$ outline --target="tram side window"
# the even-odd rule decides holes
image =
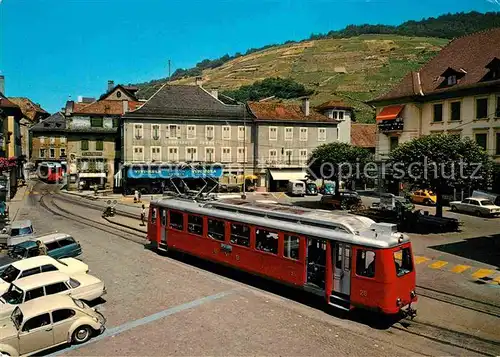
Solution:
[[[151,223],[153,224],[157,223],[156,222],[157,209],[154,207],[153,206],[151,213]]]
[[[208,218],[208,237],[217,240],[221,241],[225,241],[225,225],[223,221]]]
[[[166,216],[166,210],[162,208],[161,210],[160,208],[161,224],[162,226],[166,226],[167,217]]]
[[[299,251],[300,245],[299,241],[299,237],[286,234],[285,233],[284,240],[284,256],[291,259],[298,260],[300,256]]]
[[[239,245],[241,246],[250,247],[250,229],[248,226],[244,225],[231,223],[231,229],[230,242],[233,244]]]
[[[375,277],[375,252],[366,250],[357,250],[356,270],[356,274],[360,276],[371,278]]]
[[[198,235],[203,235],[203,221],[202,217],[192,215],[188,215],[188,232]]]
[[[397,276],[399,277],[409,273],[413,271],[413,266],[411,252],[409,248],[402,248],[404,249],[394,252],[394,258],[396,269]]]
[[[274,254],[278,254],[278,233],[269,231],[262,229],[256,229],[256,249],[266,252]]]
[[[183,230],[183,214],[178,212],[172,211],[169,212],[170,216],[170,228],[173,228],[179,230]]]

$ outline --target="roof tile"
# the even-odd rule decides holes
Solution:
[[[24,116],[30,120],[30,121],[34,122],[38,119],[36,114],[41,114],[47,116],[50,114],[38,105],[33,102],[28,98],[24,97],[9,97],[8,99],[13,103],[19,106]]]
[[[249,108],[256,118],[256,120],[297,121],[302,121],[329,122],[335,123],[337,122],[327,117],[312,109],[310,111],[308,116],[305,115],[300,105],[291,103],[275,102],[269,102],[248,102]]]
[[[366,124],[353,123],[351,126],[351,144],[355,146],[366,148],[376,148],[376,138],[377,128],[376,124]]]

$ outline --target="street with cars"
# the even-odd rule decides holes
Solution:
[[[116,205],[117,212],[130,212],[130,217],[120,217],[116,221],[131,228],[111,224],[113,217],[102,219],[102,212],[107,200],[87,201],[85,206],[80,204],[81,198],[60,192],[50,185],[35,183],[31,193],[25,196],[25,205],[16,218],[30,221],[38,236],[47,233],[54,236],[54,229],[71,237],[81,248],[81,253],[71,258],[54,258],[49,255],[29,258],[17,256],[4,266],[2,275],[5,300],[1,310],[12,321],[13,313],[36,305],[25,300],[29,291],[42,287],[44,294],[31,300],[40,302],[36,307],[46,305],[48,317],[42,328],[53,344],[43,346],[52,355],[256,355],[288,355],[309,354],[312,349],[315,355],[352,354],[389,355],[498,355],[500,330],[498,326],[500,285],[496,284],[495,252],[485,242],[475,246],[475,254],[469,253],[467,247],[460,247],[465,242],[488,239],[498,232],[496,219],[451,212],[445,214],[460,216],[465,222],[461,232],[444,235],[411,235],[417,275],[418,315],[414,320],[395,322],[389,326],[380,326],[377,315],[352,312],[345,316],[334,309],[324,308],[314,296],[271,284],[265,281],[181,254],[158,254],[149,249],[139,220],[131,218],[135,211],[139,217],[140,206],[132,203]],[[75,310],[66,325],[88,317],[95,323],[91,329],[64,330],[65,340],[55,339],[54,304],[60,304],[62,309]],[[283,202],[302,205],[306,202],[320,202],[320,196],[290,197],[276,194],[275,197],[249,196],[249,200]],[[47,286],[55,284],[65,290],[47,294]],[[363,205],[370,206],[376,199],[362,196]],[[64,300],[51,300],[70,293],[72,298]],[[17,329],[23,335],[24,319]],[[4,343],[13,346],[6,333]],[[491,279],[481,279],[487,270]],[[27,334],[19,342],[29,340]],[[430,205],[421,208],[432,210]],[[25,271],[32,275],[24,277]]]

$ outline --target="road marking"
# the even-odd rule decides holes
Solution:
[[[472,277],[476,279],[480,279],[488,276],[493,274],[496,271],[489,269],[478,269],[473,275],[472,273]]]
[[[450,271],[454,273],[461,273],[470,268],[470,266],[464,265],[455,265]]]
[[[445,261],[437,261],[429,265],[430,268],[435,269],[439,269],[443,267],[449,263]]]
[[[430,260],[431,259],[421,256],[415,256],[414,258],[415,264],[420,264]]]
[[[92,339],[87,343],[79,345],[74,345],[66,349],[54,353],[48,356],[58,356],[79,348],[99,341],[111,336],[115,336],[122,333],[140,326],[142,326],[166,317],[183,311],[197,307],[205,303],[220,299],[233,293],[234,289],[205,297],[183,304],[176,306],[170,308],[134,321],[130,321],[118,326],[108,329],[102,334]]]

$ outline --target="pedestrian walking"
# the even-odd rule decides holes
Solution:
[[[45,244],[41,241],[39,240],[38,239],[36,243],[38,248],[39,254],[40,255],[47,255],[47,248]]]
[[[137,203],[139,200],[139,192],[140,191],[136,190],[134,192],[134,203]]]
[[[145,221],[146,213],[145,206],[143,203],[141,213],[141,226],[145,226]]]

